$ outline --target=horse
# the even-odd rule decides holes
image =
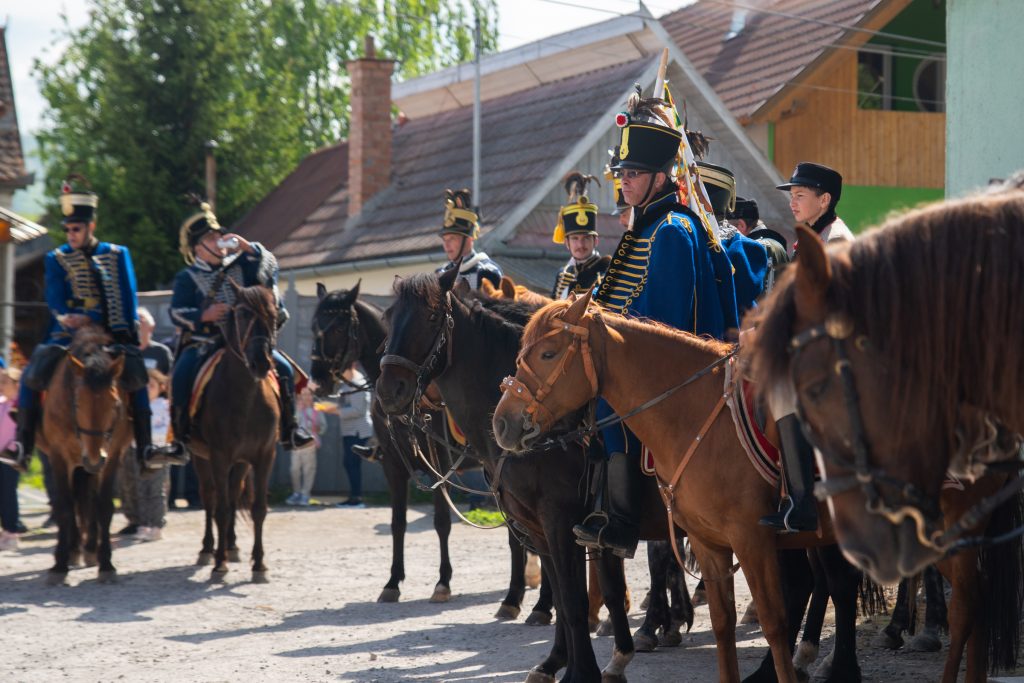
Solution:
[[[54,566],[48,571],[47,584],[64,584],[70,565],[80,564],[83,548],[86,566],[98,565],[98,580],[103,583],[116,581],[109,527],[113,513],[113,488],[120,461],[133,438],[128,408],[128,392],[119,384],[126,358],[111,345],[112,337],[98,326],[90,324],[76,329],[66,355],[57,363],[42,400],[43,416],[36,433],[39,449],[47,453],[52,468],[54,485],[53,513],[59,527]]]
[[[1024,298],[1017,295],[1024,285],[1024,179],[1022,174],[1008,188],[910,211],[846,244],[825,248],[810,230],[800,230],[799,257],[783,276],[756,315],[757,331],[748,348],[754,380],[779,398],[799,407],[805,429],[818,450],[826,481],[823,488],[845,556],[885,584],[917,573],[942,557],[965,533],[965,524],[945,528],[937,501],[947,471],[972,481],[987,469],[1016,460],[1024,427],[1024,354],[1019,341],[1024,337]],[[1008,486],[1020,488],[1024,481],[1014,478]],[[997,495],[1004,500],[1014,494],[1007,489]]]
[[[339,391],[370,390],[380,375],[380,359],[386,333],[382,319],[383,311],[371,303],[359,298],[360,286],[358,282],[352,289],[329,292],[321,282],[317,284],[318,301],[312,321],[313,344],[311,362],[311,376],[316,383],[318,396],[327,397]],[[407,526],[408,488],[414,470],[426,471],[426,467],[412,451],[409,438],[416,438],[421,451],[429,451],[428,438],[398,421],[390,421],[375,400],[370,412],[382,457],[381,462],[390,493],[393,554],[389,579],[378,598],[378,602],[387,603],[399,601],[401,581],[405,580],[404,539]],[[452,571],[448,543],[451,527],[451,516],[443,491],[439,487],[433,491],[434,527],[439,539],[441,556],[440,575],[430,600],[436,603],[450,600]],[[525,593],[525,553],[519,541],[510,536],[511,572],[509,588],[495,617],[505,620],[518,618]],[[350,387],[342,383],[342,373],[353,361],[359,361],[367,374],[367,387]],[[541,595],[530,616],[536,622],[550,621],[551,594],[542,587]],[[433,414],[432,424],[440,424],[444,416],[438,412]],[[441,447],[441,457],[447,459],[447,452]]]
[[[193,456],[205,513],[205,531],[197,564],[206,565],[213,561],[212,579],[220,579],[228,570],[228,559],[237,560],[234,529],[236,510],[243,505],[249,508],[254,530],[254,542],[251,555],[252,579],[254,583],[267,583],[267,568],[264,562],[263,527],[267,511],[267,485],[275,457],[280,411],[272,368],[271,354],[276,338],[277,304],[271,290],[262,286],[242,287],[229,278],[237,299],[221,325],[223,344],[221,356],[202,393],[188,447]],[[217,543],[214,549],[213,523],[217,526]]]
[[[395,283],[396,301],[385,311],[388,333],[382,372],[377,382],[378,399],[391,415],[402,415],[413,409],[417,395],[429,381],[434,383],[484,466],[502,507],[518,529],[525,529],[543,560],[552,584],[557,616],[555,640],[547,658],[531,670],[527,682],[553,681],[557,672],[566,667],[563,681],[591,681],[602,677],[589,638],[584,556],[571,531],[572,524],[581,521],[590,510],[585,448],[577,443],[554,447],[523,457],[505,457],[491,436],[490,415],[499,399],[498,380],[514,366],[523,327],[489,309],[460,280],[456,288],[457,268],[440,275],[420,274]],[[625,583],[622,560],[604,552],[599,559],[600,585],[614,630],[615,643],[612,660],[604,671],[604,681],[624,681],[623,671],[635,652],[624,607]],[[644,538],[667,538],[666,519],[652,498],[640,530]],[[519,307],[523,322],[529,314],[522,304],[510,303]]]
[[[835,539],[824,513],[820,532],[780,536],[757,521],[776,506],[775,491],[748,462],[733,422],[723,410],[727,398],[721,370],[731,360],[732,346],[655,324],[651,324],[596,310],[588,313],[589,293],[574,302],[555,302],[536,312],[526,329],[516,375],[503,380],[505,392],[493,416],[493,432],[501,447],[522,452],[555,426],[555,422],[602,395],[653,454],[659,489],[671,521],[685,529],[704,576],[717,648],[720,680],[740,680],[736,652],[732,552],[742,565],[771,654],[753,676],[755,680],[796,680],[790,652],[811,585],[808,581],[789,582],[784,600],[781,561],[794,556],[775,550],[824,546],[819,555],[829,569],[829,591],[836,605],[837,634],[833,670],[829,680],[861,680],[855,652],[856,596],[861,574],[830,550]],[[729,495],[720,495],[727,484]]]

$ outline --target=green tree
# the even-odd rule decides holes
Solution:
[[[344,63],[361,55],[364,35],[374,35],[379,53],[397,60],[396,77],[406,78],[472,58],[474,11],[480,13],[484,50],[495,49],[496,8],[493,0],[463,4],[462,0],[360,0],[354,3],[312,0],[91,0],[90,21],[81,29],[64,28],[70,46],[51,64],[36,63],[35,69],[48,105],[45,130],[38,137],[50,189],[71,170],[85,175],[101,198],[98,219],[100,237],[130,246],[142,288],[164,284],[181,265],[176,253],[178,225],[191,210],[184,197],[204,190],[205,141],[217,140],[218,177],[217,212],[223,224],[231,224],[279,182],[308,152],[347,135],[349,85]]]

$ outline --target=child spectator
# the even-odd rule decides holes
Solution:
[[[311,387],[307,385],[298,396],[296,411],[296,419],[299,426],[313,436],[313,440],[307,447],[291,450],[291,475],[293,492],[286,501],[286,504],[294,506],[305,506],[310,504],[310,496],[315,478],[317,453],[321,440],[321,435],[327,427],[325,417],[315,407]]]

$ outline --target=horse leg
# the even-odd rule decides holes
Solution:
[[[409,475],[401,466],[401,453],[388,453],[393,457],[385,457],[382,461],[391,496],[391,511],[392,561],[389,580],[378,597],[377,602],[382,603],[398,602],[400,594],[400,583],[405,580],[404,563],[404,539],[407,527],[407,515]]]
[[[511,572],[509,588],[507,594],[494,617],[500,620],[514,620],[519,616],[523,599],[525,595],[525,574],[526,550],[518,539],[510,526],[508,530],[508,537],[511,559]]]
[[[648,567],[650,578],[649,602],[644,621],[633,635],[635,649],[639,652],[653,652],[659,646],[658,631],[659,627],[666,633],[671,624],[667,597],[667,560],[674,561],[668,543],[663,541],[648,541],[647,546]]]
[[[570,636],[568,618],[558,618],[555,628],[555,635],[551,649],[543,661],[531,669],[526,678],[526,683],[554,683],[556,674],[570,662],[569,651],[569,644]],[[595,680],[597,676],[596,672],[597,668],[596,661],[592,655],[594,673],[589,680]],[[559,607],[560,617],[562,613],[562,596],[555,599]],[[553,583],[561,589],[557,577],[549,577],[548,581]],[[570,680],[571,671],[567,671],[562,681]],[[554,574],[555,569],[552,565],[545,568],[549,573]]]
[[[820,649],[820,640],[829,598],[828,583],[824,568],[815,552],[809,551],[780,551],[780,561],[792,554],[794,558],[789,568],[792,572],[799,561],[811,571],[806,585],[813,585],[813,590],[810,594],[810,603],[807,609],[803,635],[793,657],[794,665],[799,677],[805,675],[809,667],[818,657]],[[799,629],[802,615],[797,616],[790,612],[789,616],[790,620],[791,644],[795,642],[795,636]],[[786,588],[790,590],[798,590],[795,578],[786,578]],[[802,600],[806,605],[806,592]]]
[[[97,535],[95,526],[94,497],[92,482],[92,475],[87,474],[83,469],[77,468],[73,472],[72,476],[74,515],[77,525],[75,540],[76,547],[81,547],[84,566],[89,567],[96,566]]]
[[[452,569],[449,552],[449,540],[451,528],[451,513],[443,493],[439,489],[434,491],[434,528],[438,536],[440,549],[440,557],[439,580],[434,589],[430,602],[437,603],[449,602],[451,595],[450,583],[452,575]]]
[[[922,579],[925,590],[926,607],[925,616],[925,623],[923,631],[914,636],[907,645],[907,651],[926,652],[938,652],[942,647],[940,636],[941,631],[948,629],[948,618],[942,577],[935,566],[930,566],[924,569]]]
[[[627,591],[623,560],[610,552],[601,552],[598,556],[599,581],[605,604],[609,614],[608,620],[612,625],[614,640],[613,659],[604,669],[604,673],[614,675],[618,669],[619,675],[635,653],[635,646],[629,625],[626,604]]]
[[[785,602],[785,610],[787,629],[787,645],[791,651],[796,640],[813,587],[816,591],[819,586],[823,587],[824,599],[819,608],[820,615],[807,613],[808,629],[813,631],[816,622],[819,637],[828,598],[827,584],[823,576],[819,577],[812,568],[808,552],[801,549],[782,550],[776,553],[782,586],[782,595]],[[774,683],[777,679],[775,662],[773,654],[770,649],[762,660],[759,668],[744,679],[744,683]],[[794,667],[800,680],[804,680],[808,677],[798,664],[794,655]],[[817,655],[816,650],[810,661]]]
[[[99,476],[100,478],[96,485],[97,490],[94,495],[94,511],[95,525],[99,534],[98,553],[98,580],[102,583],[108,583],[116,580],[116,570],[112,562],[112,546],[110,536],[110,526],[114,511],[113,498],[115,478],[113,465],[109,464]]]
[[[235,529],[238,509],[238,499],[245,485],[244,479],[248,473],[248,466],[235,464],[229,472],[229,490],[232,496],[226,540],[227,546],[227,561],[232,562],[240,562],[241,558],[237,542]]]
[[[835,646],[832,654],[822,664],[815,676],[820,677],[828,667],[832,667],[825,679],[826,683],[858,683],[861,679],[861,673],[856,654],[856,625],[858,592],[862,577],[861,571],[849,563],[842,555],[837,544],[819,548],[814,551],[819,557],[828,579],[829,590],[835,609],[836,630],[835,637]]]
[[[889,624],[881,631],[877,635],[874,640],[875,645],[886,649],[897,650],[905,644],[901,634],[909,629],[911,618],[911,597],[908,589],[913,579],[905,578],[899,582],[896,600]]]
[[[601,623],[599,615],[601,607],[603,606],[603,599],[599,577],[598,563],[594,560],[587,560],[588,574],[588,627],[591,633],[596,632]],[[598,635],[606,635],[603,632]]]
[[[219,471],[215,472],[213,476],[216,493],[216,499],[214,515],[217,529],[217,540],[215,554],[215,565],[213,571],[213,578],[228,572],[227,557],[227,548],[226,535],[229,518],[232,509],[231,496],[228,485],[229,474],[224,467]]]
[[[979,641],[985,639],[978,634],[984,628],[975,623],[978,617],[977,608],[980,602],[980,577],[978,571],[978,551],[968,549],[939,564],[949,577],[952,587],[952,597],[948,611],[950,643],[941,683],[955,683],[961,667],[965,646],[967,650],[967,671],[965,681],[972,683],[986,680],[987,660],[987,644],[979,648]]]
[[[681,627],[685,625],[688,633],[692,627],[694,619],[694,609],[685,579],[684,568],[679,566],[673,557],[669,557],[667,569],[667,582],[671,605],[669,613],[670,621],[670,627],[669,634],[674,634],[674,638],[669,638],[663,635],[659,644],[665,646],[676,646],[682,643]],[[675,640],[675,642],[666,642],[670,640]]]
[[[691,536],[690,544],[705,578],[706,594],[716,642],[716,650],[720,681],[734,683],[740,680],[736,646],[736,619],[734,581],[731,573],[731,554],[729,550],[712,549]],[[758,602],[758,613],[768,612],[770,605],[772,615],[781,615],[783,606],[778,603],[780,596],[777,565],[772,551],[771,573],[758,573],[762,565],[767,564],[763,560],[758,564],[747,564],[742,556],[740,560],[751,574],[757,573],[758,583],[764,577],[773,575],[775,581],[771,584],[774,593]],[[782,630],[774,623],[780,619],[769,619],[765,632],[766,638],[771,634],[778,639]],[[780,678],[787,683],[795,680],[788,657],[784,657],[784,663],[789,665],[788,678]],[[759,593],[752,584],[751,591],[757,600]],[[772,547],[772,543],[761,543],[764,548]],[[755,583],[752,576],[747,576],[748,583]]]
[[[69,560],[71,553],[77,551],[78,544],[73,543],[73,535],[77,533],[77,526],[75,522],[72,486],[67,473],[63,471],[64,467],[58,456],[51,456],[54,464],[54,483],[55,493],[53,501],[53,512],[58,528],[54,566],[49,570],[46,581],[48,585],[54,585],[61,584],[65,582],[69,569]]]
[[[256,461],[252,466],[252,478],[251,482],[254,487],[254,491],[250,492],[253,498],[251,513],[254,531],[254,541],[251,558],[252,566],[252,579],[254,583],[267,583],[267,568],[264,562],[263,529],[268,510],[267,499],[267,486],[271,469],[275,456],[275,452],[272,447],[261,457],[257,457]]]
[[[545,565],[541,565],[539,569],[540,571],[540,586],[538,600],[525,622],[528,625],[547,625],[551,624],[553,616],[552,612],[554,601],[553,590],[549,573],[549,568]],[[528,558],[528,563],[537,556],[531,554]]]
[[[202,547],[197,560],[197,565],[203,566],[211,564],[214,558],[214,548],[213,517],[216,505],[216,493],[212,475],[212,468],[206,459],[200,458],[192,458],[199,483],[199,488],[205,515],[205,526]]]

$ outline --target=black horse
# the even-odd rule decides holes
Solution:
[[[311,372],[319,396],[324,397],[342,391],[359,389],[342,383],[341,374],[353,361],[359,361],[366,372],[371,386],[379,378],[381,350],[386,336],[380,308],[359,298],[359,283],[350,290],[327,291],[323,284],[317,284],[317,294],[319,299],[312,323],[314,339]],[[388,418],[374,400],[371,413],[381,459],[391,498],[393,554],[390,577],[377,602],[397,602],[400,595],[400,584],[405,578],[404,541],[407,525],[409,483],[414,471],[426,469],[411,450],[410,436],[425,453],[429,448],[426,437],[395,419],[388,426]],[[439,487],[433,492],[434,526],[439,538],[441,554],[440,575],[431,598],[431,602],[446,602],[451,596],[450,584],[452,573],[448,543],[451,526],[450,510]],[[500,619],[514,619],[519,615],[525,592],[525,553],[520,542],[510,535],[511,567],[510,586],[496,616]],[[551,604],[550,591],[542,588],[540,600],[534,610],[550,616]],[[451,462],[446,449],[438,448],[441,465],[446,472]],[[437,413],[431,423],[439,425],[444,417]]]

